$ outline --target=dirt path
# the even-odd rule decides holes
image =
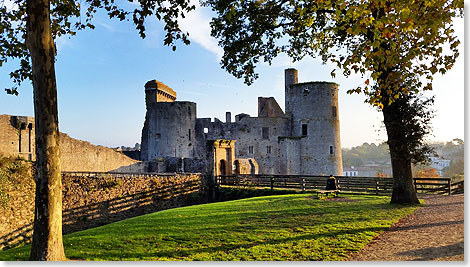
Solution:
[[[420,199],[425,199],[425,205],[417,210],[412,214],[402,219],[387,231],[373,240],[358,253],[349,258],[350,261],[458,261],[464,261],[464,194],[459,195],[446,196],[438,195],[419,195]]]

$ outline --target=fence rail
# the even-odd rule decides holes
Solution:
[[[328,176],[298,175],[269,175],[260,174],[256,175],[229,175],[216,177],[218,185],[248,187],[281,188],[298,189],[303,191],[308,190],[321,189],[325,188]],[[393,178],[371,177],[359,177],[335,176],[339,188],[342,192],[374,194],[379,195],[391,195],[393,188]],[[413,178],[414,185],[417,192],[426,193],[453,194],[463,192],[464,181],[452,183],[452,178]]]

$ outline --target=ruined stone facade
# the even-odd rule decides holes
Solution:
[[[342,175],[342,162],[338,105],[338,84],[326,82],[316,82],[298,83],[297,69],[285,69],[285,113],[273,97],[268,98],[258,97],[258,117],[252,117],[243,113],[235,116],[235,121],[231,122],[231,114],[227,111],[225,123],[218,119],[196,118],[196,102],[176,101],[176,93],[167,86],[157,81],[150,81],[145,86],[147,111],[141,139],[141,159],[145,161],[161,160],[167,158],[188,158],[205,161],[214,175],[240,173],[285,174]]]
[[[18,116],[0,115],[0,152],[6,156],[16,157],[19,156],[28,160],[35,160],[35,144],[34,121],[34,117]]]

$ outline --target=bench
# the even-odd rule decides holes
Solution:
[[[337,190],[318,190],[316,191],[317,195],[317,198],[320,194],[322,198],[323,197],[325,196],[328,197],[328,194],[335,194],[335,197],[338,196],[340,190],[336,189]]]

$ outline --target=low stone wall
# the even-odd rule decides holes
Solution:
[[[34,211],[35,189],[35,183],[33,178],[31,164],[26,164],[29,169],[29,174],[23,175],[13,175],[5,173],[4,169],[0,167],[0,195],[1,199],[0,204],[0,251],[9,243],[11,245],[17,244],[29,239],[32,233],[32,224]]]
[[[136,160],[130,158],[120,152],[114,151],[113,149],[102,146],[97,146],[85,141],[83,141],[72,138],[66,134],[60,132],[60,139],[61,161],[62,171],[85,171],[106,172],[110,171],[131,172],[146,172],[146,165]]]
[[[201,186],[203,180],[201,174],[172,174],[174,175],[136,176],[117,177],[109,175],[99,175],[91,177],[63,175],[63,233],[65,234],[98,226],[132,217],[157,211],[187,205],[201,203]],[[15,190],[9,193],[11,199],[6,207],[0,207],[0,250],[18,245],[23,242],[30,242],[32,231],[34,204],[34,183],[29,176],[30,181],[20,190]]]

